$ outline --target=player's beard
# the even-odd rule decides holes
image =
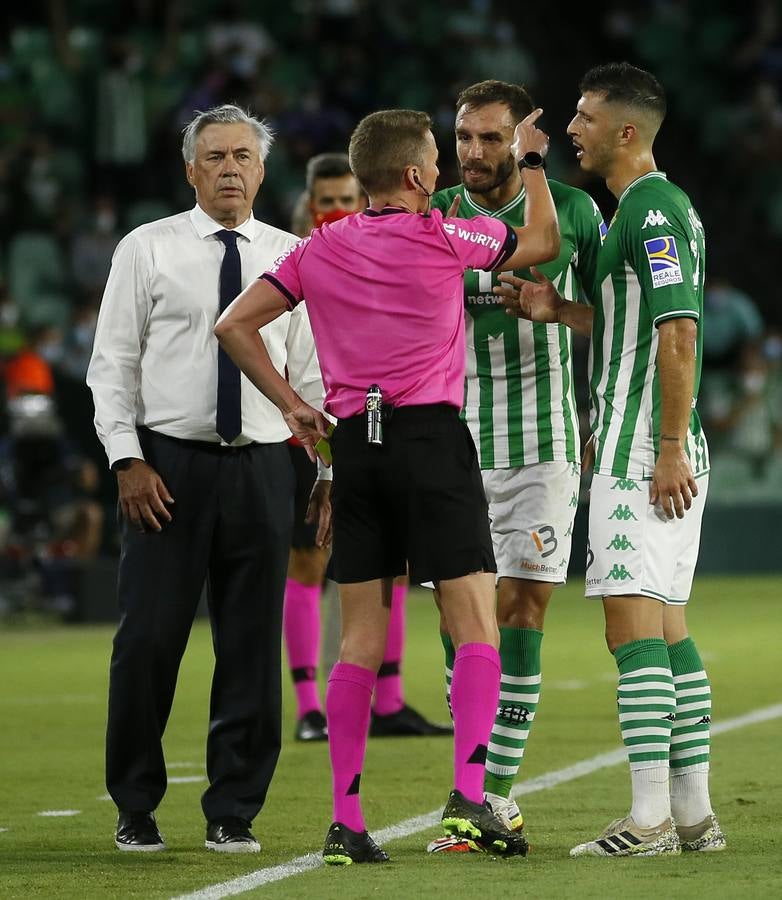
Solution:
[[[506,182],[513,173],[516,166],[515,158],[510,154],[506,160],[499,164],[495,171],[493,180],[485,186],[475,187],[469,188],[476,193],[483,195],[488,194],[495,190]],[[463,183],[466,184],[464,173],[464,166],[461,166],[461,178]]]
[[[580,165],[583,170],[601,178],[607,178],[612,170],[613,156],[613,148],[608,142],[604,141],[591,147],[585,154],[580,161]]]

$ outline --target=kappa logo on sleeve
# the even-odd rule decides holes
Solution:
[[[676,241],[672,236],[662,236],[643,241],[650,267],[653,288],[668,286],[683,283],[683,279]]]
[[[461,239],[476,244],[486,246],[491,250],[499,251],[502,245],[500,241],[490,235],[484,234],[477,231],[462,227],[450,222],[443,222],[442,227],[445,233],[451,236],[456,236]]]
[[[653,210],[649,209],[641,230],[643,230],[650,226],[655,227],[665,225],[670,225],[670,223],[665,216],[660,210]]]

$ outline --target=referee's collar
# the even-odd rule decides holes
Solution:
[[[428,216],[429,212],[423,213],[414,213],[410,210],[401,207],[393,206],[385,206],[379,210],[368,208],[362,211],[363,216],[376,217],[387,215],[407,214],[414,215],[421,215]]]

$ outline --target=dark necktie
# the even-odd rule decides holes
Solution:
[[[220,346],[218,352],[218,375],[216,429],[219,436],[227,443],[233,442],[242,431],[240,371]],[[241,291],[241,262],[237,242],[237,235],[234,231],[222,230],[215,235],[225,244],[225,251],[220,271],[219,288],[220,312],[222,313]]]

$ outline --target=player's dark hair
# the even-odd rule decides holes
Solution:
[[[314,183],[317,179],[326,178],[339,178],[348,175],[352,175],[348,155],[344,153],[325,153],[312,157],[308,162],[306,168],[306,189],[308,193],[312,194]]]
[[[511,112],[516,124],[532,112],[535,106],[527,90],[521,86],[497,80],[489,79],[472,85],[461,91],[456,100],[456,109],[466,106],[473,108],[479,108],[494,103],[500,103],[506,105]]]
[[[377,111],[363,118],[356,127],[351,137],[349,147],[349,159],[351,169],[364,191],[369,195],[392,191],[400,186],[405,168],[412,165],[422,166],[427,133],[431,128],[432,122],[428,114],[418,111],[399,109]]]
[[[579,87],[582,94],[590,92],[603,94],[608,103],[619,103],[641,110],[653,113],[660,122],[664,119],[667,107],[665,92],[657,78],[649,72],[634,66],[627,62],[605,64],[590,69],[582,78]]]

